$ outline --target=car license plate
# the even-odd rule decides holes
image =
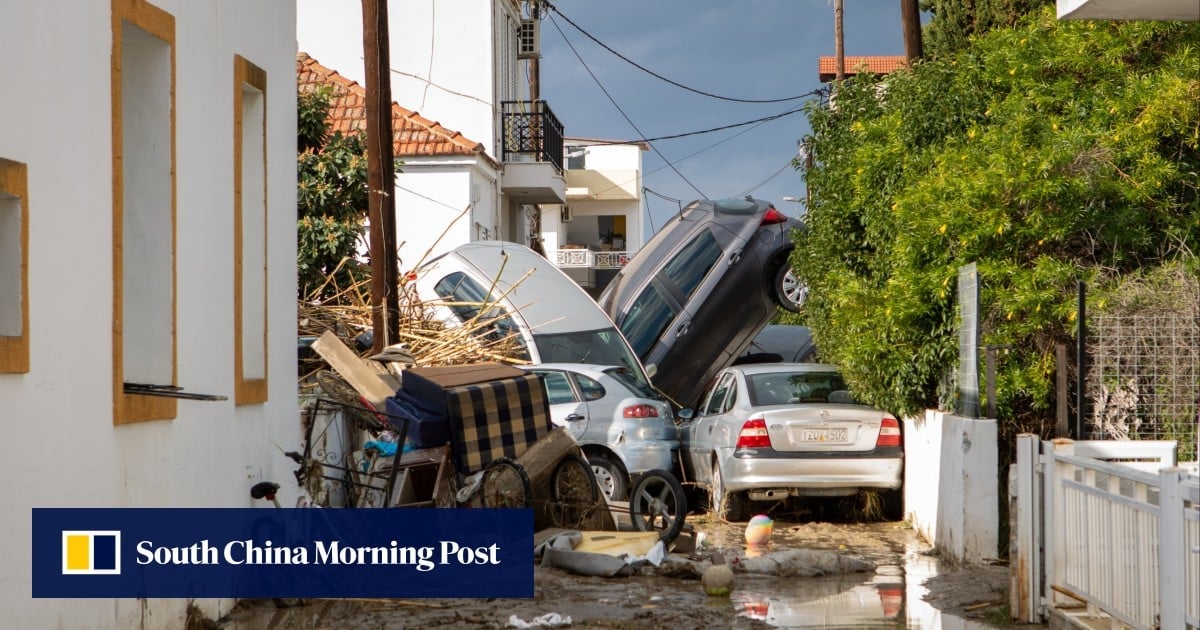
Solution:
[[[846,428],[823,428],[821,429],[804,429],[801,433],[801,440],[805,442],[842,442],[846,441],[848,433]]]

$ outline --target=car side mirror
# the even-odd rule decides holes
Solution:
[[[685,408],[676,413],[676,417],[686,422],[691,420],[695,417],[695,413],[694,409],[690,408]]]

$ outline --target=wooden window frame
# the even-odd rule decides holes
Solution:
[[[124,393],[124,271],[123,262],[124,232],[123,92],[122,81],[123,24],[127,23],[164,42],[169,48],[170,82],[169,89],[170,160],[171,286],[171,385],[178,384],[177,319],[177,254],[176,215],[177,193],[176,154],[176,45],[174,16],[144,0],[112,0],[112,53],[111,57],[113,221],[112,230],[113,254],[113,421],[116,425],[153,420],[172,419],[178,414],[176,399]]]
[[[267,75],[265,71],[240,55],[234,55],[233,113],[234,117],[233,133],[234,145],[233,166],[234,188],[233,252],[234,258],[234,333],[235,350],[234,363],[234,396],[236,405],[262,403],[268,400],[268,302],[265,288],[262,296],[263,332],[262,344],[263,378],[246,378],[244,362],[246,343],[243,318],[246,296],[244,290],[244,232],[243,161],[244,157],[243,136],[244,114],[243,91],[245,85],[261,91],[263,120],[262,173],[263,263],[264,285],[267,278],[268,233],[267,228],[268,205],[267,198]]]
[[[18,198],[20,205],[18,244],[20,248],[19,277],[20,289],[18,298],[20,302],[21,332],[17,336],[0,335],[0,373],[16,374],[29,372],[29,346],[30,332],[28,286],[29,209],[27,164],[0,158],[0,192]]]

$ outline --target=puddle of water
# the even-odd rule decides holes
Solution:
[[[944,630],[983,630],[992,626],[942,613],[923,599],[927,592],[923,584],[925,580],[937,574],[937,559],[909,550],[903,566],[880,565],[871,577],[855,574],[790,580],[771,577],[743,579],[732,597],[742,616],[782,628],[878,628],[885,627],[936,628]]]

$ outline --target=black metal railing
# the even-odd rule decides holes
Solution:
[[[552,164],[560,174],[563,169],[563,127],[545,101],[502,101],[502,162],[518,161],[516,156],[527,156],[537,162],[546,162]]]

